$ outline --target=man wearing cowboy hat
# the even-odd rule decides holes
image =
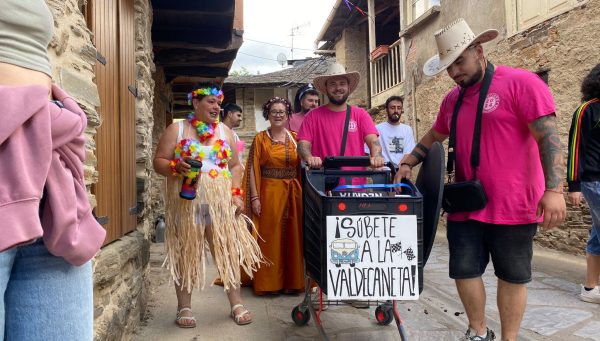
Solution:
[[[303,121],[307,113],[314,108],[318,107],[319,103],[319,94],[312,84],[309,83],[304,86],[298,89],[295,97],[294,106],[295,113],[289,118],[287,125],[287,129],[291,131],[298,132]]]
[[[485,310],[485,288],[481,277],[491,257],[498,280],[497,302],[501,322],[502,340],[516,340],[527,301],[527,284],[531,279],[532,242],[539,222],[543,231],[554,228],[564,220],[566,212],[562,181],[564,171],[562,149],[557,131],[554,101],[548,88],[538,76],[530,72],[501,65],[494,68],[485,57],[481,44],[496,38],[499,33],[495,30],[487,30],[478,35],[474,34],[462,18],[434,34],[439,54],[429,59],[422,69],[426,75],[433,76],[445,70],[458,86],[451,90],[443,100],[435,123],[411,153],[403,157],[396,181],[410,176],[410,169],[427,157],[428,148],[436,141],[444,141],[450,134],[452,118],[456,114],[455,181],[460,182],[477,179],[482,184],[487,200],[480,209],[448,214],[447,236],[450,254],[449,269],[450,277],[455,279],[458,292],[469,320],[469,328],[463,340],[493,340],[494,334],[486,327]],[[478,106],[481,118],[480,154],[476,173],[472,167],[471,152]],[[478,99],[482,84],[491,79],[487,96]]]
[[[341,144],[346,121],[347,109],[350,109],[350,116],[347,129],[347,138],[345,146],[344,156],[364,156],[364,142],[369,146],[371,158],[371,167],[382,167],[384,163],[381,146],[378,140],[378,133],[371,117],[364,109],[357,107],[351,107],[347,102],[348,97],[357,87],[360,77],[358,72],[346,72],[342,65],[334,63],[329,68],[325,75],[315,77],[313,82],[316,89],[327,96],[330,101],[326,104],[314,109],[305,118],[298,134],[298,151],[303,160],[312,168],[320,168],[324,157],[341,155]]]

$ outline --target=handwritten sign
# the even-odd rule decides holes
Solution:
[[[401,300],[417,300],[419,296],[418,269],[417,219],[415,215],[371,215],[367,216],[327,216],[327,277],[328,299],[385,300],[390,299]]]

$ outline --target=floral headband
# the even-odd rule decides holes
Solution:
[[[192,98],[196,98],[200,95],[205,96],[210,96],[208,95],[216,96],[219,100],[221,102],[223,101],[224,97],[223,91],[215,87],[213,88],[208,87],[206,88],[199,88],[189,93],[188,93],[187,97],[188,101],[188,105],[192,105]]]
[[[264,104],[263,109],[263,113],[268,116],[268,113],[272,105],[276,103],[281,103],[285,105],[288,116],[292,114],[292,110],[289,101],[284,98],[278,97],[273,97]]]

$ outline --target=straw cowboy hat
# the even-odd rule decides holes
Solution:
[[[495,39],[498,35],[498,31],[494,29],[489,29],[482,32],[476,36],[464,19],[460,18],[434,34],[438,50],[438,54],[430,58],[425,64],[422,71],[428,76],[433,76],[445,70],[470,46],[477,43],[484,43]]]
[[[327,94],[326,87],[326,81],[332,78],[342,76],[347,78],[348,82],[349,90],[349,95],[355,90],[358,85],[360,79],[360,75],[357,71],[351,72],[346,72],[345,67],[338,63],[332,63],[328,68],[324,75],[315,77],[313,83],[316,89],[323,94]]]

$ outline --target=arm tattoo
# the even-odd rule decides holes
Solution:
[[[299,141],[297,147],[297,151],[300,156],[303,160],[307,160],[308,158],[312,156],[311,148],[311,144],[309,142],[305,141]]]
[[[379,156],[382,157],[382,148],[378,138],[376,140],[371,143],[371,155],[375,156]]]
[[[555,188],[561,184],[564,173],[563,160],[563,156],[560,139],[557,132],[556,123],[556,117],[553,115],[549,115],[537,119],[530,123],[530,128],[537,141],[545,179],[545,185],[547,189]]]

